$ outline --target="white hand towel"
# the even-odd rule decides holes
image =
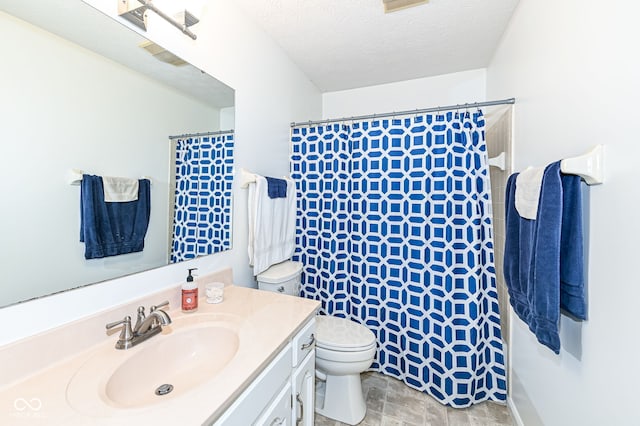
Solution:
[[[102,176],[104,195],[104,202],[126,202],[138,200],[139,186],[139,181],[136,179],[132,179],[120,177],[110,177]]]
[[[256,276],[267,269],[272,265],[290,259],[293,254],[295,246],[296,200],[296,192],[295,183],[287,178],[287,196],[283,198],[269,198],[268,193],[268,187],[266,179],[261,176],[256,176],[256,182],[249,185],[248,213],[249,219],[249,239],[248,251],[250,263],[254,268],[254,272]]]
[[[518,175],[516,179],[515,200],[515,207],[521,217],[527,219],[536,220],[537,216],[541,188],[545,167],[541,167],[537,168],[529,167]]]
[[[252,182],[248,184],[248,249],[249,265],[254,267],[254,253],[255,237],[254,239],[255,231],[256,201],[256,182]],[[256,176],[257,181],[258,176]]]

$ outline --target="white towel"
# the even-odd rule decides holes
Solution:
[[[283,198],[269,198],[266,178],[256,175],[256,182],[249,184],[248,203],[249,231],[248,251],[250,265],[252,265],[256,276],[267,269],[272,265],[290,259],[294,252],[295,240],[296,205],[296,192],[295,183],[287,178],[287,196]]]
[[[537,168],[529,167],[518,175],[516,179],[515,200],[515,207],[521,217],[527,219],[536,220],[541,188],[545,167],[541,167]]]
[[[139,186],[139,181],[136,179],[132,179],[120,177],[110,177],[102,176],[104,195],[104,202],[126,202],[138,200]]]

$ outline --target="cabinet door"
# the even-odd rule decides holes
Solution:
[[[290,344],[276,357],[236,400],[214,423],[215,426],[243,426],[255,424],[255,421],[273,399],[277,391],[285,385],[285,382],[290,390],[290,380],[292,352]],[[290,420],[290,410],[287,419]]]
[[[294,372],[292,376],[292,397],[293,402],[292,421],[294,426],[313,426],[314,422],[315,406],[315,350],[311,350],[307,355],[304,360]]]
[[[291,405],[291,385],[288,382],[274,400],[267,408],[254,424],[257,426],[291,426],[291,414],[292,410]]]

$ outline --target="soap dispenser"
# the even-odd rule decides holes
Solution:
[[[197,311],[198,305],[198,285],[194,282],[194,278],[192,275],[192,271],[198,268],[192,268],[188,270],[189,272],[185,282],[182,286],[181,294],[182,294],[181,301],[181,308],[183,312],[188,313]]]

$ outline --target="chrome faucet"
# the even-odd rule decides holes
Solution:
[[[116,349],[128,349],[135,346],[140,343],[161,332],[163,326],[171,324],[171,319],[167,313],[158,308],[168,306],[169,302],[166,301],[158,305],[151,307],[149,315],[145,316],[143,305],[138,308],[138,314],[136,323],[133,330],[131,324],[131,317],[127,316],[122,320],[107,324],[105,329],[110,329],[119,325],[123,326],[118,340],[115,345]]]
[[[148,334],[151,330],[156,329],[161,329],[161,326],[163,326],[171,324],[171,320],[167,313],[160,309],[154,310],[152,309],[149,315],[138,324],[136,326],[134,329],[134,335],[141,335]]]

